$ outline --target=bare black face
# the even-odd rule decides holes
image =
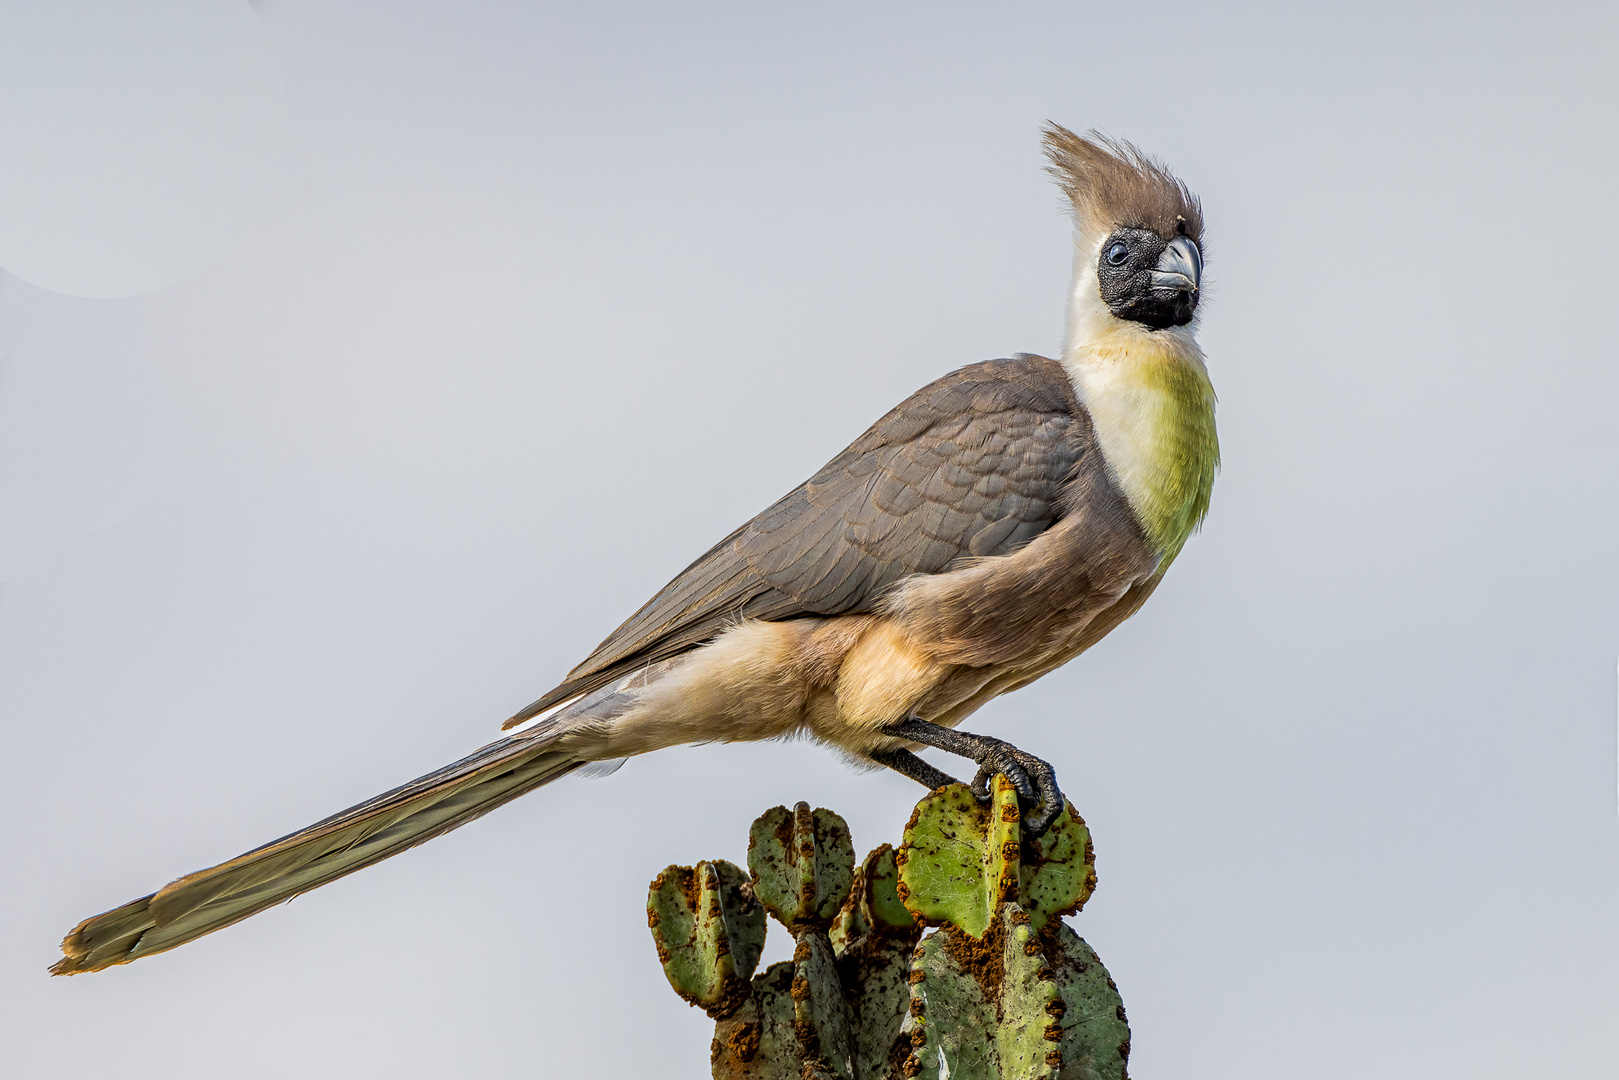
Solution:
[[[1102,247],[1097,266],[1101,297],[1115,317],[1138,322],[1156,330],[1189,324],[1197,305],[1202,267],[1200,252],[1195,242],[1183,236],[1167,242],[1151,230],[1121,227],[1112,233]]]

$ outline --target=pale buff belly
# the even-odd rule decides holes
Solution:
[[[682,743],[767,740],[807,734],[862,762],[874,751],[908,745],[885,734],[884,729],[912,715],[953,728],[992,698],[1024,685],[1076,657],[1140,606],[1157,581],[1131,588],[1122,598],[1103,598],[1057,626],[1032,652],[1011,661],[976,667],[942,663],[889,617],[865,615],[808,618],[776,623],[746,621],[678,661],[634,692],[632,702],[611,715],[583,718],[561,739],[561,746],[594,760],[627,757]]]

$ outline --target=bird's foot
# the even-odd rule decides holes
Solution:
[[[1056,782],[1054,770],[1049,763],[1002,740],[943,727],[912,716],[885,732],[890,735],[944,750],[971,759],[980,766],[971,786],[976,797],[987,800],[989,779],[996,774],[1005,776],[1017,790],[1024,815],[1023,824],[1032,837],[1042,836],[1063,810],[1064,798]],[[889,756],[905,755],[910,760],[902,765],[875,754],[873,758],[924,783],[929,783],[910,769],[919,766],[946,780],[945,775],[903,750],[887,752]]]
[[[1057,785],[1054,770],[1048,762],[1000,740],[989,740],[995,744],[986,749],[971,785],[974,794],[981,802],[990,799],[989,782],[996,774],[1005,776],[1018,792],[1020,804],[1024,812],[1023,823],[1033,837],[1044,835],[1064,806],[1064,797]]]

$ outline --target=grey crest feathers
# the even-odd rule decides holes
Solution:
[[[1083,137],[1060,125],[1048,122],[1042,136],[1051,174],[1069,200],[1081,229],[1104,237],[1118,227],[1148,229],[1166,240],[1185,235],[1202,247],[1203,218],[1198,198],[1160,163],[1129,142],[1092,131]]]

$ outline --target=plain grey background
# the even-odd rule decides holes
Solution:
[[[0,279],[0,469],[52,525],[0,592],[1,1070],[13,1077],[706,1076],[710,1023],[667,989],[644,925],[645,884],[665,864],[744,855],[747,824],[768,806],[804,799],[846,815],[861,850],[895,838],[920,790],[896,775],[857,775],[808,743],[684,748],[632,761],[609,779],[555,784],[445,838],[172,953],[89,977],[47,980],[56,940],[78,920],[321,817],[478,747],[697,553],[807,475],[908,392],[962,363],[1061,346],[1069,230],[1037,149],[1043,120],[1127,136],[1166,160],[1204,197],[1211,282],[1203,324],[1225,455],[1211,516],[1145,611],[1076,663],[981,712],[971,725],[1049,757],[1096,835],[1100,889],[1075,924],[1111,967],[1130,1011],[1134,1075],[1150,1078],[1619,1076],[1619,818],[1616,814],[1615,661],[1619,653],[1614,334],[1615,19],[1610,5],[444,4],[280,1],[259,6],[285,82],[288,150],[263,212],[210,266],[136,300],[76,300]],[[44,326],[70,344],[36,355]]]

